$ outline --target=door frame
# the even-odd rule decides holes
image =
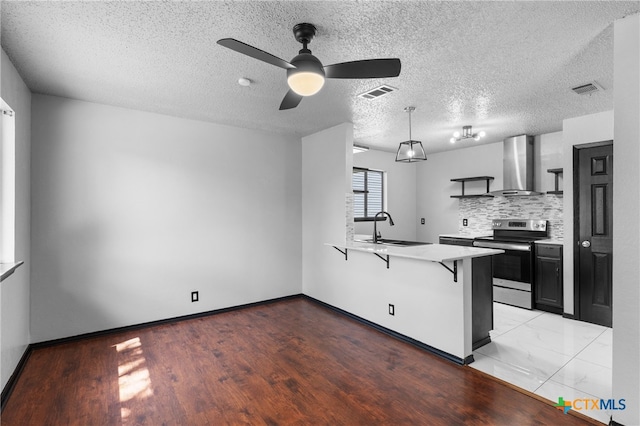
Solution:
[[[591,148],[610,145],[613,145],[613,140],[602,141],[582,144],[573,146],[573,161],[572,165],[573,187],[573,240],[569,243],[573,245],[573,287],[574,305],[573,318],[577,320],[581,320],[580,303],[580,285],[579,281],[580,275],[580,250],[575,247],[575,241],[579,241],[580,231],[579,196],[580,192],[579,187],[580,182],[579,175],[579,154],[581,150]]]

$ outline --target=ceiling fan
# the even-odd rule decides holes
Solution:
[[[316,34],[316,27],[308,23],[301,23],[294,26],[293,31],[295,37],[303,46],[298,55],[288,62],[257,48],[231,38],[220,39],[217,43],[232,50],[287,70],[287,81],[290,89],[285,96],[280,106],[280,111],[297,107],[303,97],[314,95],[323,87],[325,78],[356,79],[396,77],[400,74],[401,66],[400,58],[392,58],[361,60],[334,64],[325,66],[315,57],[307,47]]]

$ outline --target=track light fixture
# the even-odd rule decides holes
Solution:
[[[455,143],[455,142],[467,139],[473,139],[477,141],[486,136],[486,134],[483,130],[477,133],[473,133],[471,124],[463,127],[462,135],[459,131],[454,132],[453,136],[450,140],[451,143]]]

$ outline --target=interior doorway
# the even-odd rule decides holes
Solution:
[[[612,326],[612,261],[613,177],[613,141],[606,141],[597,143],[575,146],[573,152],[574,172],[574,230],[576,249],[574,253],[574,314],[576,319],[610,327]]]

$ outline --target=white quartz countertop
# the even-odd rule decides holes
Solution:
[[[378,244],[356,241],[348,241],[339,243],[325,243],[326,245],[344,249],[373,253],[380,255],[385,255],[437,262],[441,262],[474,258],[504,253],[504,250],[449,245],[433,244],[403,247]]]
[[[563,241],[562,240],[554,239],[544,239],[542,240],[536,240],[535,243],[538,244],[548,244],[563,245]]]

